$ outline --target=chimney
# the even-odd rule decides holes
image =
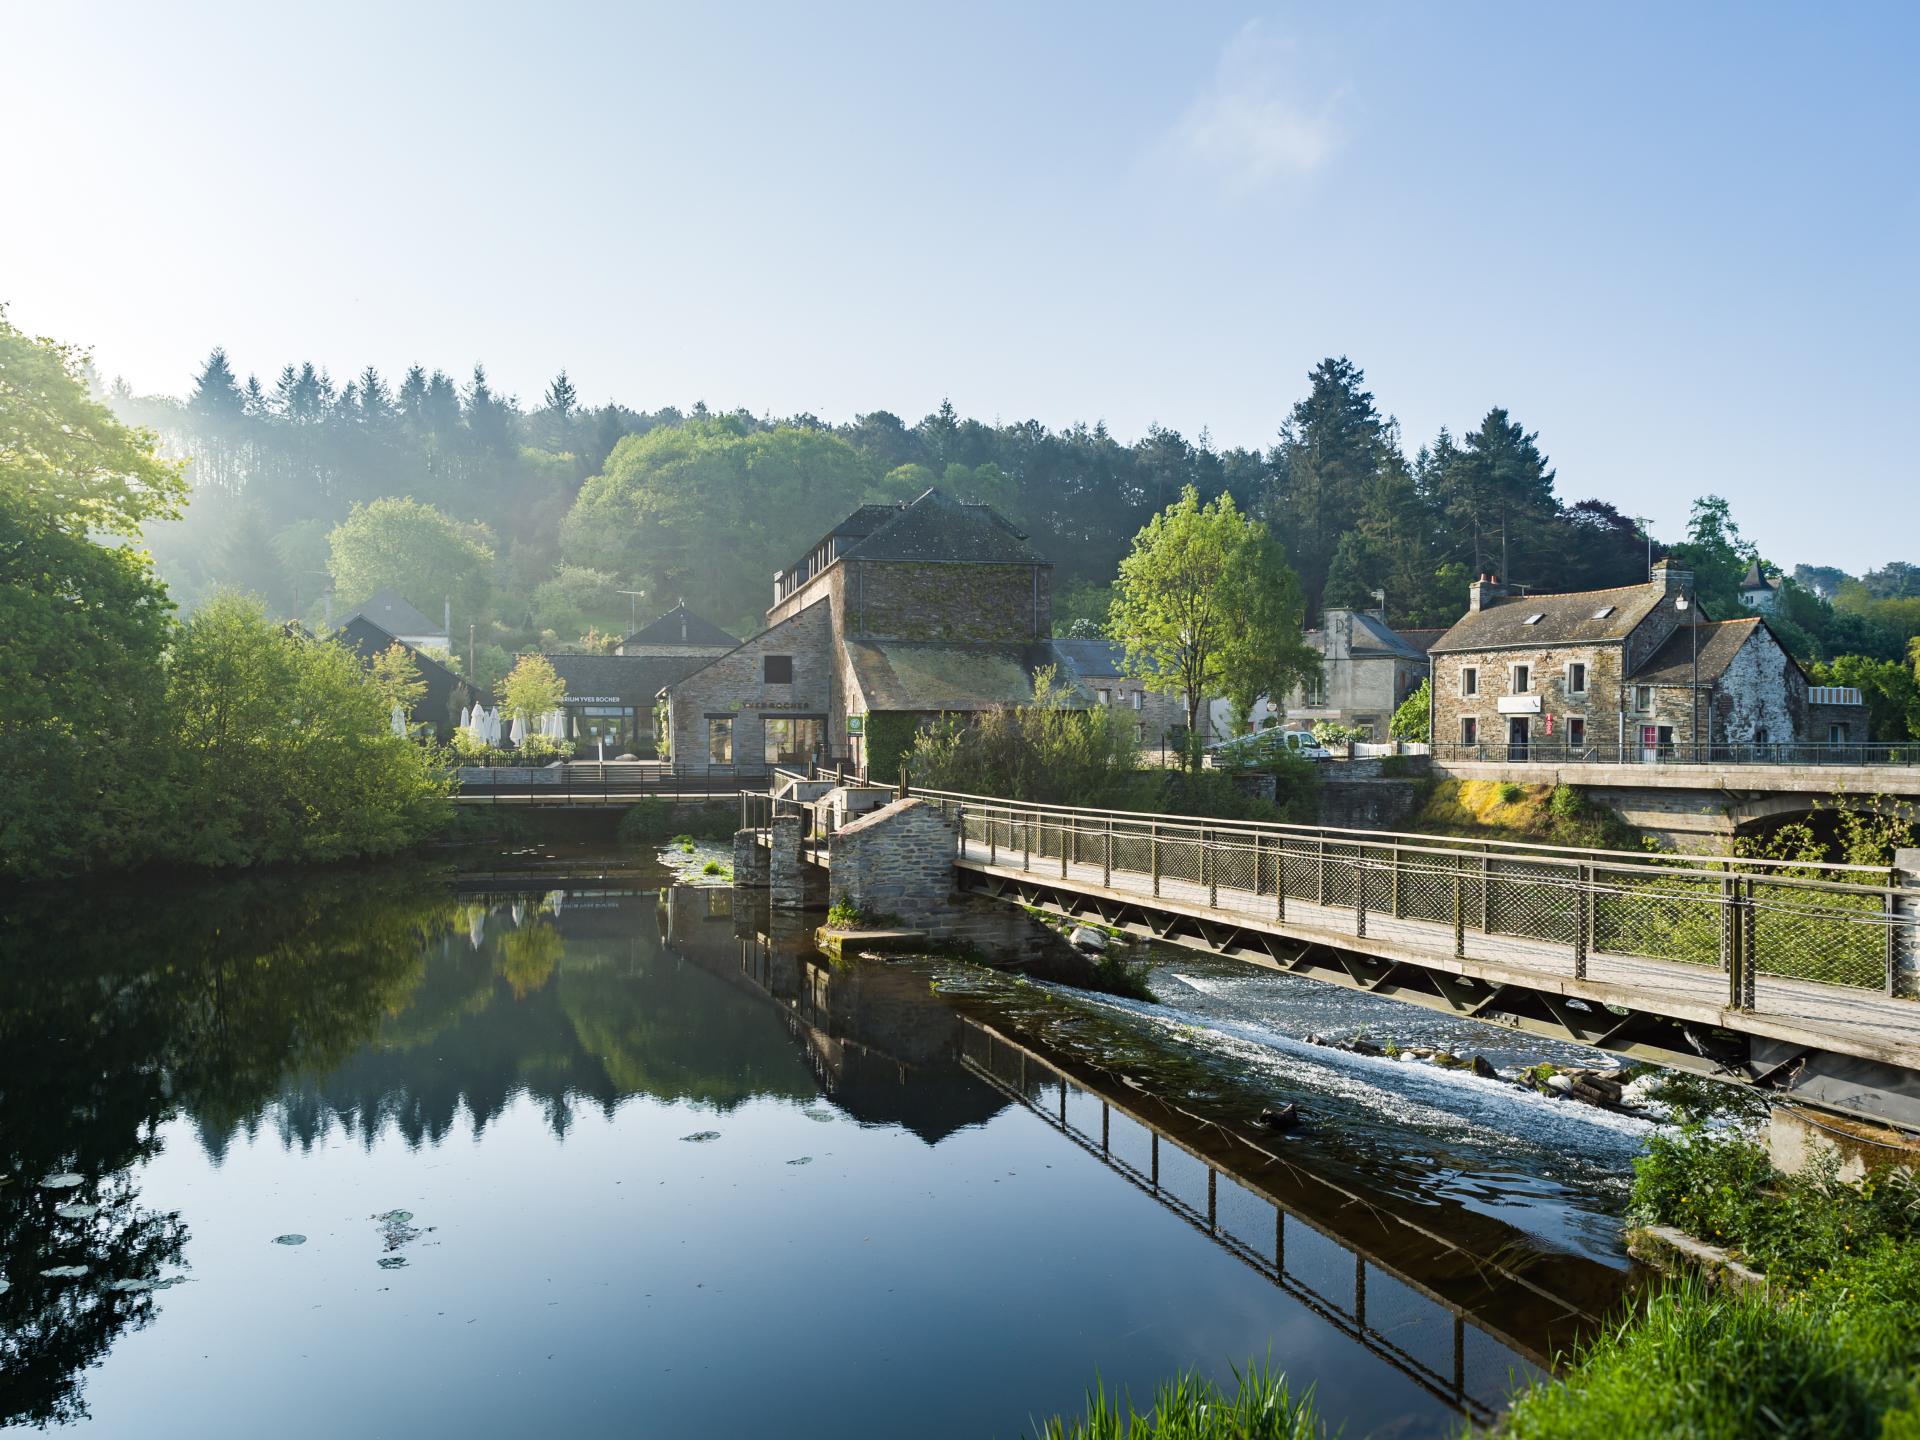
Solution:
[[[1498,575],[1490,575],[1483,573],[1469,588],[1469,612],[1477,612],[1483,609],[1487,601],[1505,596],[1508,589],[1498,581]]]
[[[1664,557],[1654,563],[1651,569],[1651,582],[1662,594],[1692,593],[1693,577],[1691,571],[1676,566],[1670,558]]]

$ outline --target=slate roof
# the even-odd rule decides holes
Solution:
[[[712,662],[710,657],[691,656],[555,654],[546,656],[566,686],[567,697],[608,696],[650,712],[659,691]]]
[[[1022,645],[948,645],[936,643],[878,641],[848,638],[843,646],[869,711],[922,712],[965,712],[1031,701],[1036,671],[1051,665],[1061,668],[1063,679],[1072,677],[1055,645],[1045,642]]]
[[[1694,678],[1693,634],[1697,630],[1699,636],[1698,677],[1703,684],[1720,677],[1745,643],[1759,630],[1765,630],[1764,621],[1758,615],[1722,621],[1708,621],[1696,627],[1680,627],[1629,678],[1632,683],[1659,685],[1690,685]]]
[[[1769,577],[1763,570],[1757,558],[1750,566],[1741,582],[1741,591],[1754,591],[1758,590],[1773,591],[1779,589],[1781,583],[1777,578]]]
[[[1560,644],[1584,644],[1621,641],[1664,600],[1664,591],[1653,584],[1644,584],[1591,591],[1533,594],[1488,599],[1480,611],[1469,611],[1429,647],[1432,654],[1471,652],[1510,646],[1545,647]],[[1525,623],[1534,614],[1542,617],[1536,624]]]
[[[442,626],[430,620],[391,587],[379,590],[346,618],[341,625],[356,618],[364,618],[391,635],[439,635],[445,633]]]
[[[1424,656],[1447,631],[1445,628],[1397,628],[1396,633],[1405,641]]]
[[[832,533],[843,537],[859,533],[855,527],[890,509],[892,514],[852,544],[841,547],[840,558],[931,563],[1047,564],[1044,558],[1027,543],[1028,537],[989,505],[957,501],[937,489],[930,489],[911,502],[897,507],[864,506]]]
[[[401,640],[393,633],[356,614],[338,629],[337,635],[365,660],[371,661],[374,655],[399,643],[411,656],[422,680],[427,683],[427,692],[416,712],[429,708],[429,703],[441,706],[456,689],[463,687],[480,702],[491,707],[495,702],[491,692],[468,681],[432,656]]]
[[[1350,643],[1350,653],[1357,656],[1388,654],[1414,660],[1425,659],[1425,652],[1410,643],[1378,617],[1364,612],[1352,612],[1353,627]]]
[[[1123,666],[1125,647],[1121,642],[1104,639],[1055,639],[1053,648],[1062,655],[1077,674],[1085,678],[1119,677],[1125,674]]]
[[[682,603],[623,640],[622,646],[649,645],[693,645],[731,649],[739,645],[741,641],[711,622],[695,614]]]

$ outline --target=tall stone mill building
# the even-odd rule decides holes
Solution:
[[[812,545],[797,562],[775,575],[765,629],[665,688],[672,759],[676,767],[730,767],[745,771],[845,760],[881,781],[895,778],[898,760],[924,720],[1031,701],[1039,672],[1050,667],[1078,704],[1090,702],[1067,659],[1052,643],[1051,563],[1033,549],[1026,535],[989,506],[958,501],[933,488],[909,503],[863,505]]]

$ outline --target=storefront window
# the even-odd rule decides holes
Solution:
[[[637,742],[638,728],[635,710],[631,707],[600,705],[577,706],[574,715],[574,734],[596,750],[603,747],[608,757],[632,749]]]
[[[823,754],[824,721],[816,717],[768,717],[765,721],[765,761],[771,765],[805,765],[818,754]]]
[[[733,719],[729,717],[709,717],[708,762],[714,765],[731,765],[733,761]]]

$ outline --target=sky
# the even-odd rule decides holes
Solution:
[[[1693,496],[1719,492],[1768,559],[1863,568],[1920,554],[1920,490],[1908,432],[1920,381],[1920,6],[1903,5],[1081,4],[168,5],[0,0],[0,304],[20,328],[92,348],[98,369],[145,392],[183,393],[210,348],[225,345],[242,374],[311,359],[342,380],[370,362],[392,377],[414,361],[462,376],[483,360],[496,387],[532,403],[563,366],[585,399],[847,418],[881,408],[914,421],[943,399],[984,420],[1101,421],[1126,440],[1157,424],[1224,445],[1268,446],[1321,356],[1350,355],[1412,450],[1444,426],[1470,430],[1494,404],[1539,435],[1568,501],[1599,495],[1678,539]]]

